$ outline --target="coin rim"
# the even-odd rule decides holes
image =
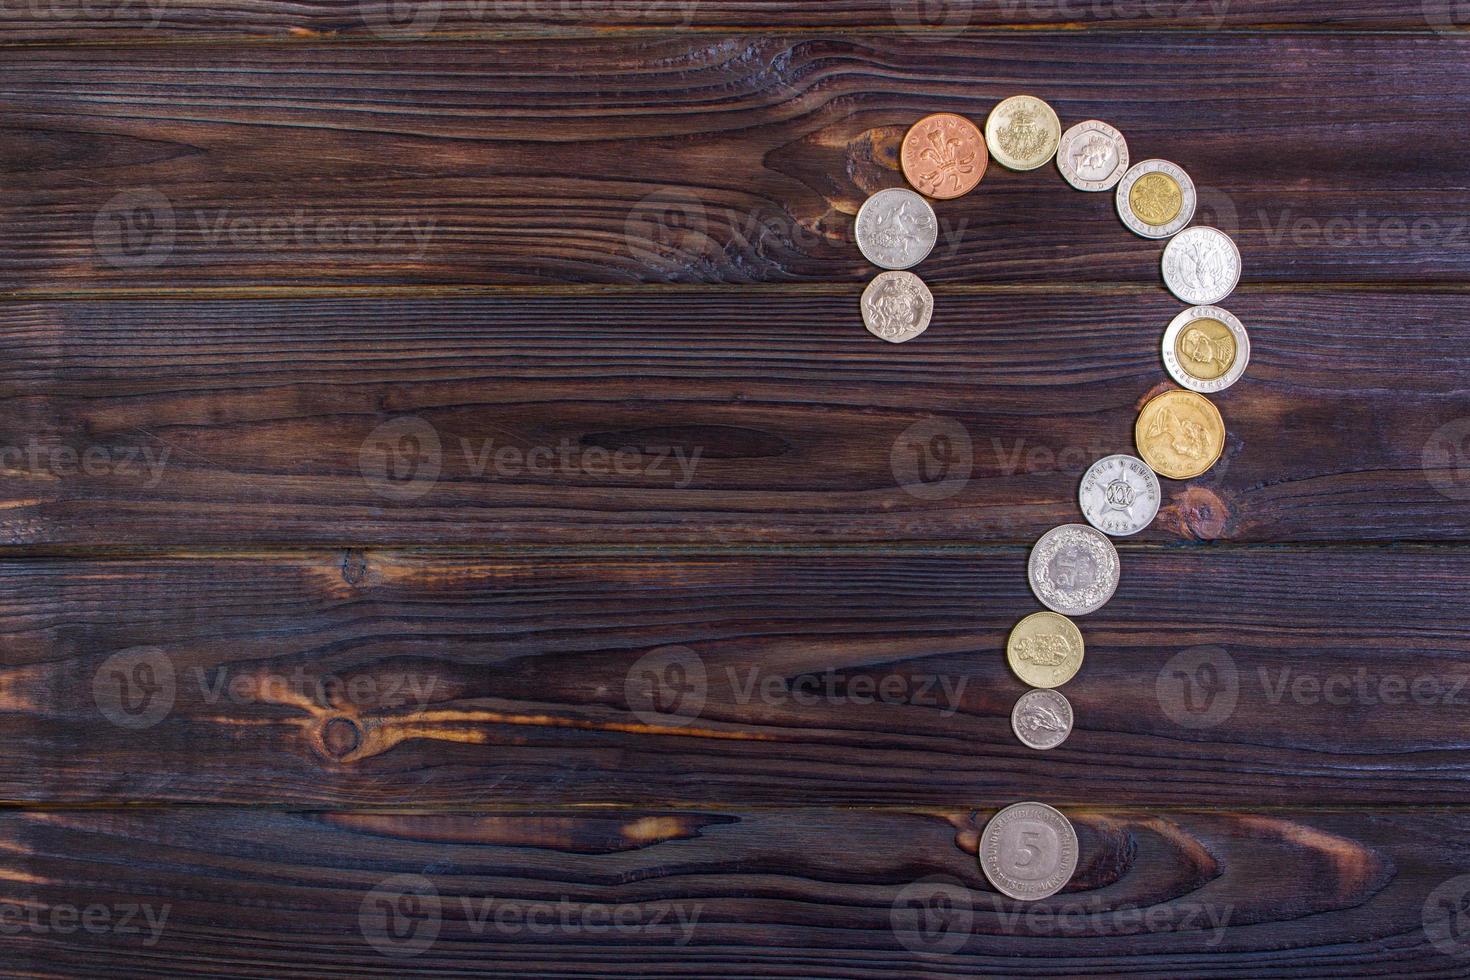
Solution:
[[[983,180],[987,172],[991,155],[987,141],[983,132],[971,119],[957,113],[947,112],[929,113],[907,129],[900,143],[899,152],[900,169],[912,190],[922,196],[943,201],[957,199],[973,191]],[[947,117],[959,120],[974,131],[984,156],[978,175],[970,186],[957,193],[948,195],[928,194],[917,186],[904,161],[904,148],[915,129],[929,120],[942,117]]]
[[[1200,394],[1208,394],[1228,389],[1242,377],[1250,360],[1250,340],[1244,324],[1232,313],[1216,305],[1197,305],[1189,308],[1174,318],[1164,332],[1161,351],[1166,368],[1175,381],[1185,388]],[[1237,356],[1230,369],[1216,379],[1206,381],[1196,378],[1183,368],[1175,352],[1178,336],[1184,327],[1196,319],[1215,319],[1227,326],[1237,344]]]
[[[1059,174],[1075,189],[1087,192],[1103,192],[1113,189],[1119,183],[1130,168],[1130,151],[1125,136],[1114,127],[1100,120],[1093,119],[1078,123],[1067,129],[1061,136],[1055,156]],[[1064,150],[1088,127],[1099,128],[1113,139],[1120,149],[1120,161],[1111,174],[1102,181],[1091,181],[1083,179],[1067,166],[1063,166]]]
[[[1102,533],[1111,537],[1131,537],[1147,529],[1157,517],[1162,501],[1162,487],[1158,480],[1158,474],[1148,462],[1137,456],[1125,453],[1115,453],[1098,459],[1085,471],[1078,485],[1078,497],[1079,509],[1089,524]],[[1114,459],[1126,459],[1139,463],[1151,475],[1156,492],[1155,499],[1155,506],[1147,521],[1136,530],[1127,532],[1115,532],[1099,527],[1088,512],[1083,498],[1084,488],[1093,470]]]
[[[1072,733],[1075,723],[1075,713],[1069,700],[1060,691],[1053,688],[1036,688],[1021,695],[1014,704],[1011,715],[1011,725],[1013,733],[1020,742],[1027,747],[1039,751],[1049,751],[1064,744]],[[1068,711],[1068,729],[1059,741],[1050,745],[1042,745],[1026,739],[1017,728],[1017,715],[1023,702],[1030,698],[1045,695],[1054,695],[1062,700]]]
[[[1160,476],[1168,479],[1180,481],[1193,479],[1209,471],[1219,460],[1223,453],[1225,438],[1228,434],[1219,409],[1202,393],[1182,388],[1174,388],[1160,393],[1152,398],[1141,408],[1135,423],[1135,446],[1141,458]],[[1201,469],[1188,475],[1176,476],[1161,468],[1147,458],[1141,442],[1139,429],[1145,412],[1156,401],[1177,393],[1201,398],[1209,407],[1219,424],[1221,435],[1220,446],[1213,458]]]
[[[1006,650],[1007,663],[1014,676],[1029,687],[1038,690],[1054,690],[1068,683],[1076,677],[1085,661],[1086,651],[1086,644],[1080,628],[1067,616],[1054,610],[1048,609],[1029,614],[1015,624],[1007,637]],[[1017,668],[1013,648],[1014,639],[1024,625],[1034,619],[1055,617],[1065,622],[1075,634],[1080,650],[1075,667],[1066,678],[1053,684],[1039,683],[1026,676]]]
[[[1216,227],[1207,225],[1199,225],[1183,229],[1166,245],[1160,259],[1160,269],[1164,283],[1171,293],[1182,302],[1198,305],[1216,305],[1229,297],[1239,285],[1243,271],[1243,260],[1238,246],[1230,236]],[[1221,237],[1229,244],[1236,257],[1236,272],[1233,281],[1223,295],[1213,298],[1197,300],[1193,297],[1183,295],[1169,280],[1167,258],[1170,251],[1184,234],[1195,231],[1213,232]]]
[[[1005,98],[995,105],[987,116],[984,133],[987,146],[990,156],[1007,169],[1017,172],[1030,172],[1044,167],[1055,158],[1062,133],[1060,119],[1053,107],[1045,100],[1025,92]],[[1056,144],[1052,146],[1051,151],[1038,162],[1030,166],[1007,162],[1007,154],[998,151],[994,141],[994,124],[1001,109],[1010,103],[1025,99],[1033,100],[1041,105],[1048,113],[1056,131]]]
[[[884,270],[876,275],[864,289],[860,302],[860,312],[865,327],[871,335],[883,341],[895,344],[905,343],[915,339],[924,333],[931,324],[934,308],[933,294],[925,282],[915,273],[905,270]],[[866,313],[866,299],[877,283],[886,276],[908,276],[916,280],[929,300],[926,313],[922,325],[912,335],[899,339],[885,337],[873,330]]]
[[[1161,240],[1169,238],[1185,228],[1194,217],[1197,207],[1197,190],[1191,176],[1179,165],[1161,158],[1152,158],[1131,166],[1115,189],[1115,206],[1124,225],[1139,236],[1152,240]],[[1166,172],[1164,168],[1173,168],[1169,174],[1180,180],[1184,201],[1179,215],[1167,225],[1155,226],[1146,223],[1132,211],[1127,198],[1132,186],[1143,174],[1155,172]]]
[[[1046,608],[1068,617],[1077,617],[1089,615],[1105,606],[1114,596],[1121,582],[1121,560],[1110,537],[1089,524],[1081,524],[1073,522],[1056,526],[1043,534],[1033,545],[1028,558],[1028,581],[1035,596]],[[1118,575],[1107,595],[1094,605],[1080,610],[1060,609],[1048,602],[1040,593],[1036,586],[1034,571],[1035,556],[1042,543],[1050,536],[1059,533],[1068,528],[1079,528],[1089,533],[1098,535],[1113,552],[1118,571]]]
[[[904,271],[915,267],[928,257],[937,243],[938,235],[938,220],[932,206],[924,196],[909,188],[899,187],[892,187],[879,190],[870,195],[860,207],[854,222],[854,236],[860,252],[872,265],[887,271]],[[864,242],[864,236],[862,232],[862,213],[876,198],[894,192],[911,195],[923,204],[934,220],[935,238],[915,261],[906,265],[897,266],[885,264],[876,260]]]
[[[1004,807],[992,816],[980,833],[977,844],[977,863],[988,882],[1002,894],[1017,901],[1039,901],[1051,897],[1063,890],[1075,875],[1080,859],[1080,841],[1074,825],[1060,810],[1047,804],[1034,801],[1021,801]],[[985,861],[985,844],[993,825],[1010,811],[1025,807],[1034,807],[1053,813],[1066,829],[1071,846],[1072,861],[1064,882],[1052,891],[1034,895],[1020,894],[1007,889],[1003,883],[996,879],[1002,875],[998,868],[992,874]]]

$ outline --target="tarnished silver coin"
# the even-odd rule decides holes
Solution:
[[[1250,341],[1241,320],[1219,306],[1195,306],[1176,317],[1165,331],[1162,347],[1163,358],[1170,375],[1183,387],[1201,393],[1213,393],[1230,387],[1241,377],[1248,364],[1250,356]]]
[[[1233,240],[1223,232],[1208,226],[1197,226],[1183,230],[1168,243],[1163,254],[1162,265],[1164,281],[1171,292],[1182,301],[1194,305],[1208,305],[1219,303],[1231,294],[1239,282],[1242,270],[1241,255]]]
[[[856,239],[860,250],[869,261],[882,268],[894,270],[906,269],[918,264],[928,255],[937,241],[938,233],[937,217],[931,206],[921,195],[903,188],[890,188],[878,192],[867,199],[860,209],[856,221]]]
[[[1082,513],[1092,526],[1111,536],[1130,536],[1143,530],[1156,518],[1161,502],[1161,489],[1157,474],[1143,461],[1128,454],[1117,454],[1098,460],[1085,474],[1079,490],[1079,502]]]
[[[1070,734],[1073,726],[1073,712],[1069,702],[1059,691],[1038,689],[1026,693],[1015,704],[1011,717],[1013,730],[1020,741],[1031,749],[1049,750],[1063,743]]]
[[[1187,226],[1194,216],[1197,204],[1197,193],[1194,183],[1184,170],[1172,162],[1156,159],[1141,162],[1129,169],[1116,188],[1116,205],[1121,219],[1128,228],[1143,237],[1154,239],[1169,238]]]
[[[1130,157],[1126,140],[1116,128],[1097,120],[1088,120],[1070,127],[1061,137],[1057,155],[1058,168],[1065,179],[1076,189],[1092,192],[1107,191],[1116,186],[1128,169]]]
[[[1079,854],[1078,836],[1069,820],[1056,809],[1041,803],[1025,802],[1008,806],[992,817],[982,832],[978,846],[978,862],[985,876],[998,891],[1014,900],[1032,901],[1047,898],[1062,890],[1070,881],[1077,867]]]
[[[1028,566],[1030,585],[1038,599],[1053,611],[1070,616],[1086,615],[1104,606],[1116,591],[1120,578],[1120,562],[1116,549],[1105,534],[1088,525],[1067,524],[1053,529],[1041,537],[1031,551]]]
[[[934,304],[932,293],[918,276],[906,271],[886,271],[874,278],[864,291],[861,302],[863,320],[868,330],[877,337],[891,343],[901,343],[914,339],[926,330],[931,320]]]

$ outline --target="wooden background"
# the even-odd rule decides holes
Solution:
[[[5,975],[1090,976],[1470,976],[1470,314],[1470,9],[1458,2],[719,2],[260,2],[18,0],[0,5],[0,616],[0,964]],[[1025,586],[1025,547],[1049,526],[1076,518],[1075,486],[1092,458],[1130,449],[1136,408],[1166,384],[1158,337],[1179,306],[1158,282],[1159,247],[1123,230],[1107,196],[1071,192],[1053,170],[990,173],[976,194],[940,205],[941,243],[921,267],[939,306],[929,333],[900,348],[869,338],[856,309],[869,269],[851,242],[854,211],[871,191],[895,185],[898,136],[925,112],[985,113],[1020,90],[1047,98],[1067,123],[1101,116],[1127,133],[1135,156],[1177,160],[1201,186],[1201,218],[1236,235],[1247,277],[1228,304],[1252,331],[1247,377],[1217,399],[1230,431],[1222,464],[1190,484],[1168,482],[1160,520],[1126,545],[1117,598],[1082,624],[1088,643],[1071,740],[1046,755],[1017,745],[1007,719],[1020,687],[999,652],[1012,623],[1038,607]],[[1031,797],[1063,807],[1081,833],[1081,866],[1065,893],[1030,907],[1000,899],[975,866],[976,833],[997,807]],[[949,445],[947,478],[916,482],[913,455]]]

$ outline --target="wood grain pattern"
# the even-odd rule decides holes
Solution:
[[[1069,811],[1082,845],[1080,871],[1063,894],[1028,907],[999,898],[977,870],[974,844],[990,811],[686,810],[582,810],[413,815],[366,812],[291,813],[256,810],[10,812],[0,817],[0,911],[6,915],[7,971],[24,976],[423,976],[455,974],[537,976],[1136,976],[1173,977],[1462,976],[1470,942],[1454,917],[1470,883],[1466,815],[1434,812],[1148,812],[1093,809]],[[73,910],[93,910],[86,930]]]
[[[1136,158],[1167,156],[1191,170],[1202,190],[1202,217],[1237,232],[1250,282],[1454,284],[1470,273],[1462,121],[1470,110],[1470,35],[1366,36],[1152,33],[967,36],[930,43],[898,33],[868,36],[681,35],[459,44],[20,47],[8,51],[0,95],[0,228],[0,290],[25,293],[112,288],[618,283],[861,283],[873,273],[850,242],[852,215],[870,192],[900,183],[895,156],[902,130],[925,112],[951,110],[982,118],[999,98],[1030,88],[1053,102],[1065,120],[1104,116],[1128,134]],[[1021,176],[995,168],[978,192],[941,208],[942,241],[919,271],[937,283],[1157,284],[1160,247],[1124,230],[1107,196],[1071,192],[1051,168]]]
[[[1072,296],[939,294],[940,320],[920,339],[895,349],[864,332],[853,293],[840,297],[682,295],[396,301],[367,299],[13,304],[0,309],[7,346],[0,381],[10,411],[0,414],[0,534],[9,546],[50,545],[563,543],[848,541],[1029,543],[1054,524],[1076,520],[1076,488],[1083,468],[1110,452],[1131,452],[1137,406],[1165,380],[1157,339],[1179,304],[1155,295]],[[1165,481],[1165,509],[1143,541],[1465,540],[1470,524],[1470,455],[1452,436],[1470,424],[1466,350],[1445,340],[1468,326],[1461,296],[1245,291],[1230,304],[1251,329],[1254,356],[1246,379],[1217,398],[1230,428],[1227,455],[1209,475],[1188,483]]]
[[[1461,613],[1470,597],[1470,560],[1463,553],[1254,549],[1199,552],[1125,549],[1123,586],[1107,608],[1081,622],[1089,648],[1082,674],[1066,686],[1078,728],[1066,744],[1045,754],[1022,748],[1009,728],[1009,710],[1025,688],[1008,673],[1001,650],[1013,623],[1032,610],[1022,549],[904,557],[783,555],[664,558],[434,558],[382,552],[127,561],[28,561],[4,565],[0,733],[13,750],[0,756],[0,798],[29,804],[122,801],[448,806],[575,802],[980,805],[1031,797],[1064,804],[1341,805],[1463,801],[1470,779],[1460,718],[1470,697],[1470,635]]]

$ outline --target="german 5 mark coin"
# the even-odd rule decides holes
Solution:
[[[1182,168],[1168,161],[1152,159],[1140,163],[1129,169],[1117,186],[1116,197],[1117,210],[1124,224],[1138,235],[1153,239],[1169,238],[1184,228],[1194,216],[1198,195],[1192,181]]]
[[[1041,537],[1031,551],[1028,565],[1029,579],[1034,593],[1043,604],[1054,611],[1069,616],[1087,615],[1105,605],[1117,589],[1120,578],[1120,563],[1116,549],[1106,535],[1088,525],[1068,524],[1053,529]]]
[[[1057,150],[1061,134],[1060,123],[1055,111],[1043,100],[1030,95],[1018,95],[1005,100],[994,108],[987,119],[985,134],[990,153],[1000,163],[1011,170],[1028,171],[1040,168],[1053,158]]]
[[[931,251],[938,238],[938,222],[933,209],[925,199],[913,191],[901,188],[890,188],[878,192],[867,199],[860,209],[856,221],[856,239],[862,254],[872,263],[882,268],[896,270],[907,269],[921,262]]]
[[[1250,344],[1245,328],[1239,319],[1219,306],[1196,306],[1178,315],[1165,331],[1162,348],[1164,362],[1173,379],[1188,390],[1204,393],[1221,391],[1231,386],[1241,377],[1249,362]]]
[[[1154,397],[1143,407],[1136,424],[1135,439],[1140,455],[1159,475],[1178,480],[1192,479],[1209,470],[1223,453],[1225,429],[1222,417],[1214,405],[1202,395],[1192,391],[1173,389]]]
[[[1019,679],[1033,688],[1049,689],[1062,686],[1074,677],[1082,665],[1085,647],[1081,631],[1071,620],[1054,612],[1038,612],[1028,616],[1014,627],[1007,641],[1007,658],[1009,666]]]
[[[1145,462],[1130,455],[1120,454],[1106,457],[1096,462],[1085,474],[1079,490],[1079,503],[1083,514],[1092,526],[1111,536],[1130,536],[1144,530],[1156,517],[1161,501],[1161,488],[1156,474]]]
[[[1075,872],[1079,854],[1078,838],[1074,828],[1063,814],[1050,806],[1034,802],[1024,802],[1005,807],[988,822],[981,834],[978,846],[978,862],[985,876],[996,889],[1010,898],[1026,901],[1040,900],[1054,895],[1067,885]]]
[[[1196,226],[1183,230],[1169,242],[1163,253],[1162,266],[1164,280],[1171,292],[1183,302],[1195,305],[1208,305],[1218,303],[1228,297],[1239,282],[1242,268],[1240,251],[1231,238],[1217,229],[1206,226]]]
[[[1097,120],[1089,120],[1072,126],[1061,137],[1057,154],[1058,168],[1065,179],[1076,189],[1092,192],[1109,191],[1121,180],[1129,165],[1129,151],[1125,138],[1116,128]]]
[[[1067,739],[1073,729],[1073,713],[1070,703],[1062,694],[1054,690],[1033,690],[1022,696],[1014,706],[1011,718],[1013,730],[1019,740],[1029,748],[1045,751],[1057,747]]]
[[[924,117],[908,130],[901,145],[900,162],[906,178],[915,189],[931,198],[943,200],[957,198],[971,191],[983,179],[989,160],[985,140],[979,129],[968,119],[952,113],[938,113]]]
[[[896,344],[911,340],[923,333],[929,325],[934,307],[933,295],[918,276],[906,271],[886,271],[875,277],[865,289],[861,302],[863,320],[868,330],[878,338]]]

